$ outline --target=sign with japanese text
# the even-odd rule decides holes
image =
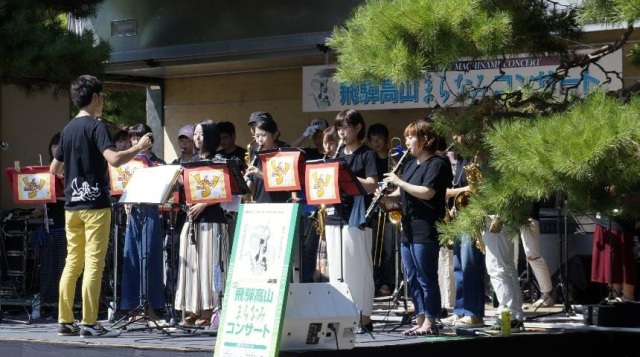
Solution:
[[[307,163],[305,170],[306,194],[307,203],[311,205],[328,204],[335,204],[341,202],[339,191],[338,179],[339,175],[339,162],[330,162],[328,163]]]
[[[454,63],[451,69],[445,72],[428,72],[424,79],[394,85],[391,81],[386,80],[379,84],[366,82],[355,85],[340,84],[332,79],[336,66],[309,66],[303,68],[303,112],[340,111],[347,108],[361,110],[424,108],[465,106],[489,93],[487,86],[491,84],[491,95],[531,85],[532,89],[540,88],[550,82],[552,75],[560,63],[560,57],[535,57],[515,56],[504,59],[486,60],[465,60]],[[564,94],[569,90],[571,94],[584,95],[604,84],[607,90],[616,90],[622,88],[622,80],[607,71],[622,72],[622,51],[618,50],[600,60],[598,66],[591,66],[584,73],[578,67],[571,70],[568,77],[561,81],[555,91],[559,94]],[[464,101],[457,100],[463,94],[469,97]]]
[[[149,166],[149,161],[146,155],[138,155],[128,162],[116,168],[110,165],[109,168],[110,190],[112,195],[122,195],[126,187],[136,170]]]
[[[235,357],[239,356],[254,357],[278,356],[281,333],[285,311],[289,284],[291,255],[294,239],[297,235],[300,210],[299,204],[286,203],[282,204],[261,204],[253,203],[240,206],[225,288],[221,320],[218,329],[214,355],[218,357]]]
[[[7,168],[6,173],[9,181],[12,187],[14,202],[18,204],[51,203],[56,201],[56,181],[55,176],[51,174],[48,166],[28,166],[23,167],[18,170],[14,168]]]
[[[232,195],[229,171],[226,165],[210,165],[206,166],[188,168],[184,169],[184,185],[186,200],[187,204],[206,203],[213,203],[230,202],[232,199]]]

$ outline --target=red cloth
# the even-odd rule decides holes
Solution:
[[[637,267],[634,255],[633,236],[633,232],[612,229],[610,230],[596,223],[593,238],[591,277],[592,282],[605,283],[626,284],[637,285]],[[610,255],[610,243],[614,253]]]

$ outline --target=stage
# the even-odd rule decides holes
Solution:
[[[407,311],[402,303],[377,298],[374,316],[374,330],[373,334],[357,335],[354,348],[348,350],[342,349],[336,354],[335,349],[323,350],[299,350],[281,351],[280,356],[308,355],[313,356],[364,356],[405,353],[413,355],[424,353],[440,353],[449,355],[474,354],[508,355],[521,354],[563,355],[590,354],[599,351],[607,351],[607,355],[624,356],[640,356],[638,341],[640,337],[640,328],[607,327],[586,325],[579,306],[568,311],[560,303],[551,308],[542,308],[536,311],[529,304],[525,304],[526,319],[525,324],[526,331],[506,336],[482,334],[480,329],[459,331],[459,335],[452,327],[442,326],[439,337],[406,337],[400,332],[410,326],[402,324],[402,316]],[[26,314],[18,312],[10,314],[6,313],[0,325],[0,348],[3,356],[40,357],[49,356],[136,356],[187,356],[191,357],[212,356],[216,340],[215,331],[206,329],[159,328],[137,331],[129,331],[146,326],[141,323],[133,323],[127,326],[127,330],[121,329],[121,336],[116,338],[94,339],[84,339],[78,336],[64,337],[57,335],[57,322],[45,316],[28,324],[8,322],[8,318],[28,320]],[[485,326],[493,323],[495,316],[494,308],[488,302]],[[102,321],[104,326],[111,326],[110,322]]]

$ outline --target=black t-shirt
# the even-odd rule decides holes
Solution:
[[[402,242],[438,242],[438,235],[435,223],[445,217],[445,203],[446,189],[451,186],[453,177],[451,164],[448,158],[442,155],[435,155],[418,165],[415,158],[408,162],[404,169],[402,180],[412,184],[433,188],[437,193],[429,200],[422,200],[401,190],[401,199],[403,211],[402,225],[403,229]]]
[[[227,223],[224,213],[223,209],[219,203],[215,204],[206,206],[200,215],[195,219],[194,223]],[[194,155],[190,161],[191,162],[196,162],[205,160],[208,161],[212,159],[215,155],[211,155],[205,158],[206,159],[201,159],[199,155]]]
[[[338,158],[344,160],[356,177],[365,178],[372,177],[377,178],[378,174],[376,166],[376,155],[374,150],[364,145],[363,145],[350,155],[345,155],[342,149],[338,155]],[[333,210],[328,210],[326,221],[326,225],[344,225],[348,224],[351,213],[354,203],[354,197],[342,195],[340,204],[336,204],[332,205]],[[370,194],[365,194],[365,209],[370,205],[372,198]]]
[[[64,163],[64,169],[65,185],[64,190],[66,202],[65,209],[70,210],[98,209],[110,207],[110,187],[108,171],[108,164],[102,153],[109,147],[114,145],[106,124],[90,116],[74,117],[62,130],[59,145],[54,157],[59,161]]]
[[[216,152],[216,154],[220,154],[223,158],[228,159],[236,158],[240,160],[240,162],[244,162],[246,153],[247,151],[246,149],[236,145],[236,149],[230,153],[226,153],[224,150],[220,150]]]
[[[291,197],[291,193],[287,191],[267,192],[265,189],[263,178],[257,176],[259,175],[251,174],[250,179],[253,184],[254,194],[254,201],[257,203],[284,203],[288,202]],[[262,160],[256,160],[257,162],[255,166],[260,169],[262,169]]]
[[[324,154],[317,148],[301,148],[302,152],[303,151],[302,155],[304,155],[304,160],[306,161],[323,159],[324,158]]]
[[[376,153],[375,157],[377,172],[377,180],[378,182],[382,182],[384,178],[384,174],[388,172],[389,172],[389,158],[380,158]]]
[[[468,182],[467,180],[465,166],[469,165],[471,161],[469,158],[463,158],[458,155],[457,161],[458,159],[458,164],[456,165],[456,169],[453,175],[453,188],[458,188],[468,186]]]

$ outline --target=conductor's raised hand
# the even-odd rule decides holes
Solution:
[[[137,146],[139,146],[140,151],[144,151],[149,149],[152,147],[153,143],[153,134],[151,133],[147,133],[141,137],[138,141]]]

